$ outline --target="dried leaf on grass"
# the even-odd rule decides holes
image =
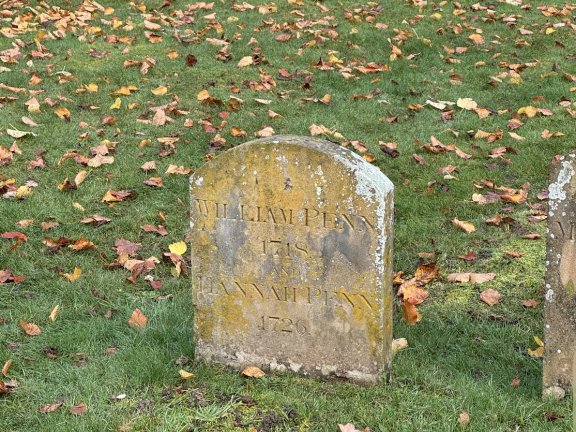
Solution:
[[[12,359],[8,359],[10,360],[7,360],[2,369],[2,374],[6,377],[8,377],[8,370],[12,362]]]
[[[256,378],[260,378],[266,375],[262,370],[257,367],[251,366],[246,368],[241,372],[241,376],[251,377]]]
[[[461,221],[457,219],[459,218],[452,219],[452,223],[462,229],[468,233],[475,231],[476,231],[476,229],[473,224],[467,221]]]
[[[413,325],[417,322],[421,320],[422,316],[417,310],[414,304],[416,300],[411,298],[407,298],[402,302],[403,312],[402,317],[402,321]]]
[[[40,411],[40,413],[49,413],[54,411],[59,408],[63,406],[63,403],[59,403],[55,404],[50,404],[41,406]]]
[[[182,368],[179,372],[181,378],[185,380],[195,377],[196,377],[196,375],[188,372],[183,369]]]
[[[498,291],[491,289],[486,290],[481,293],[480,294],[480,299],[485,303],[490,306],[493,306],[502,300],[502,299]]]
[[[21,319],[20,318],[19,323],[19,324],[24,331],[29,335],[34,336],[42,334],[40,329],[37,325],[32,323],[28,323]]]
[[[142,330],[145,326],[147,323],[147,318],[139,309],[135,309],[130,317],[128,322],[129,326],[137,330]]]
[[[84,403],[80,403],[80,404],[70,407],[69,411],[73,414],[76,415],[81,416],[86,414],[87,412],[87,408]]]

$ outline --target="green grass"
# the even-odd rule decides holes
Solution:
[[[527,232],[545,234],[545,222],[533,224],[525,220],[538,192],[547,187],[548,165],[554,156],[574,149],[574,120],[559,101],[572,98],[571,83],[561,73],[575,74],[576,33],[568,25],[545,33],[545,23],[562,23],[562,17],[545,17],[532,1],[530,9],[494,1],[494,17],[517,15],[515,27],[470,8],[475,1],[461,1],[464,15],[454,15],[452,3],[420,7],[401,1],[382,2],[383,10],[371,24],[359,9],[369,11],[377,5],[325,0],[326,14],[311,0],[298,4],[276,1],[277,13],[262,15],[257,10],[234,11],[230,1],[216,1],[212,10],[198,10],[193,23],[178,26],[181,42],[171,36],[174,29],[161,21],[163,41],[153,45],[145,38],[142,13],[125,1],[109,0],[100,3],[116,10],[109,16],[98,10],[89,25],[99,26],[108,35],[136,37],[128,54],[120,54],[127,44],[104,42],[104,35],[77,38],[86,32],[79,25],[62,39],[46,39],[41,42],[53,56],[43,60],[31,58],[37,29],[16,36],[25,46],[17,64],[1,63],[12,71],[0,72],[0,83],[38,91],[41,113],[29,113],[24,103],[33,96],[0,89],[0,96],[18,96],[17,101],[2,100],[0,145],[9,148],[15,140],[23,154],[14,154],[14,163],[0,167],[0,182],[13,177],[18,187],[33,179],[38,185],[27,199],[0,198],[0,232],[21,231],[29,240],[10,252],[14,240],[0,239],[0,268],[28,278],[19,284],[0,284],[0,365],[12,358],[9,375],[20,382],[13,394],[0,395],[0,431],[88,431],[289,430],[336,431],[338,423],[379,431],[568,431],[572,424],[572,396],[560,401],[542,400],[542,362],[527,355],[527,348],[536,348],[533,336],[543,337],[544,240],[528,241],[520,236]],[[187,176],[163,174],[171,163],[196,169],[203,164],[215,134],[206,132],[198,120],[210,118],[215,127],[222,123],[219,113],[227,110],[231,86],[239,86],[244,104],[230,115],[220,134],[228,146],[242,144],[267,124],[277,133],[308,135],[311,124],[321,124],[367,146],[377,165],[395,184],[394,269],[412,275],[422,261],[416,253],[435,251],[442,277],[427,286],[431,296],[418,308],[424,318],[413,327],[400,321],[400,307],[394,313],[394,338],[407,337],[409,348],[395,355],[390,382],[376,387],[361,387],[343,382],[307,380],[287,375],[270,375],[256,381],[239,377],[239,371],[195,361],[183,366],[175,363],[183,354],[193,360],[193,311],[189,277],[173,278],[171,264],[158,264],[150,274],[164,283],[156,292],[141,275],[135,285],[126,280],[128,270],[102,268],[115,260],[114,244],[116,237],[143,244],[137,254],[145,259],[168,251],[170,244],[183,240],[189,229]],[[482,178],[513,189],[530,182],[527,204],[477,204],[471,198]],[[59,158],[72,148],[86,156],[104,139],[117,142],[114,164],[89,169],[67,159],[58,167]],[[364,75],[351,67],[357,78],[346,79],[337,71],[320,71],[311,64],[332,54],[346,62],[389,64],[391,70]],[[442,122],[440,111],[428,105],[416,112],[407,107],[435,100],[455,102],[465,96],[498,113],[482,120],[476,113],[453,106],[453,120]],[[185,115],[161,127],[135,121],[150,107],[171,103],[177,95]],[[288,42],[278,42],[263,21],[274,19],[277,25],[334,16],[332,20],[304,28]],[[514,131],[527,139],[518,142],[508,135],[506,124],[520,108],[531,105],[552,110],[553,116],[519,117],[525,125]],[[98,248],[76,252],[64,246],[58,253],[45,253],[44,237],[92,240]],[[444,275],[465,271],[498,273],[493,281],[480,285],[445,283]],[[43,28],[27,6],[46,12],[37,2],[32,2],[1,17],[0,28],[9,29],[19,13],[43,31],[56,31],[53,24]],[[419,147],[433,136],[474,156],[466,161],[451,153],[434,155]],[[179,18],[175,11],[188,10],[183,0],[161,9],[159,0],[145,2],[151,17]],[[521,84],[502,76],[497,88],[486,83],[509,69],[498,64],[506,61],[512,64],[537,63],[521,72]],[[510,163],[488,171],[484,164],[502,161],[485,158],[490,148],[515,147],[519,154],[505,153]],[[512,206],[517,224],[507,228],[488,226],[484,220]],[[110,206],[100,201],[108,189],[138,192],[137,199]],[[404,57],[391,62],[388,39],[395,36],[394,28],[414,35],[399,46]],[[227,51],[234,54],[226,64],[214,58],[220,48],[205,39],[223,37],[233,41]],[[178,136],[177,153],[160,158],[157,137]],[[270,92],[253,90],[244,81],[261,82],[259,67],[277,82]],[[479,301],[479,291],[496,288],[505,300],[492,308]],[[58,190],[58,185],[86,168],[89,177],[75,190]],[[332,27],[339,35],[298,51],[318,30]],[[147,327],[139,333],[126,324],[135,307],[148,317]],[[124,60],[144,60],[148,55],[158,62],[143,76],[137,67],[123,68]],[[109,109],[117,98],[109,94],[126,84],[139,88],[130,96],[122,96],[120,110]],[[49,98],[70,110],[70,123],[57,117],[43,99]],[[38,149],[45,149],[46,170],[26,170]],[[262,61],[258,66],[236,67],[239,60],[257,48]],[[378,141],[397,142],[400,157],[393,159],[379,150]],[[17,324],[20,319],[40,325],[42,335],[28,337]],[[472,138],[477,130],[492,132],[499,128],[505,132],[501,141]],[[196,96],[204,88],[224,105],[202,106]],[[97,228],[79,221],[96,213],[113,221]],[[457,179],[445,180],[436,170],[450,164],[458,166]],[[478,230],[467,235],[449,221],[455,218],[473,223]],[[466,24],[481,29],[485,44],[473,46]],[[164,237],[139,229],[143,224],[164,225],[170,234]],[[127,31],[100,21],[130,18],[135,29]],[[34,131],[38,137],[11,138],[5,129]],[[163,176],[164,187],[155,189],[141,183],[149,177]],[[297,81],[278,80],[278,70],[299,71]],[[80,279],[72,283],[60,276],[77,268],[83,269]],[[68,409],[81,402],[87,406],[86,416],[73,416]],[[40,406],[60,402],[64,405],[53,413],[40,414]],[[59,84],[57,72],[67,71],[79,80]],[[80,85],[98,84],[97,93],[74,93]],[[146,173],[138,168],[147,161],[157,161],[158,171]],[[201,33],[213,11],[221,24]],[[119,121],[113,126],[101,126],[101,115],[113,115]],[[299,99],[320,98],[329,93],[334,106]],[[378,88],[381,92],[369,100],[351,100],[353,94],[366,95]],[[519,301],[532,298],[540,302],[536,309],[524,309]],[[0,50],[11,48],[17,41],[0,35]],[[441,46],[469,48],[465,54],[448,54]],[[182,382],[177,371],[183,367],[197,376]],[[457,257],[474,250],[480,258],[470,263]],[[50,1],[50,5],[77,10],[70,1]],[[232,125],[247,131],[248,138],[231,136]],[[59,226],[42,233],[41,222],[57,221]],[[540,138],[544,129],[566,135],[548,139]],[[457,422],[461,412],[471,415],[467,428]],[[422,155],[430,166],[416,165],[411,154]],[[24,229],[13,224],[31,217],[36,222]],[[523,258],[510,259],[502,250],[524,252]],[[34,129],[22,123],[23,115],[42,125]],[[33,71],[44,81],[32,87],[28,83]],[[184,65],[188,53],[199,59],[195,67]],[[544,412],[566,416],[554,421],[544,421]],[[47,318],[56,304],[61,308],[54,323]],[[163,84],[169,91],[158,97],[150,92]],[[435,184],[425,191],[432,180],[447,183],[446,193]],[[91,50],[111,53],[100,59],[88,55]],[[309,91],[301,87],[310,72],[313,76]],[[453,74],[461,75],[462,86],[449,83]],[[268,118],[268,108],[283,116],[283,120]],[[56,359],[49,359],[44,348],[57,350]],[[522,381],[518,389],[509,386],[516,375]],[[465,30],[460,35],[449,29],[458,23]],[[557,74],[542,77],[558,62]],[[109,347],[118,347],[114,356],[103,353]],[[270,105],[259,105],[254,98],[271,100]],[[84,142],[76,138],[86,131],[92,132]],[[180,54],[175,60],[166,57],[172,49]],[[360,20],[347,20],[345,8]],[[194,127],[184,127],[185,118],[193,119]],[[543,96],[547,102],[532,102],[533,96]],[[88,103],[101,108],[92,110],[79,107]],[[378,119],[399,116],[393,124]],[[90,364],[73,366],[84,356]],[[388,29],[376,29],[375,23],[387,23]],[[490,313],[509,320],[490,320]],[[521,26],[534,34],[520,35]],[[289,12],[299,9],[304,19]],[[93,288],[107,300],[92,295]],[[127,394],[115,402],[109,397]],[[130,111],[128,103],[141,103]],[[164,211],[166,223],[156,215]],[[253,36],[259,43],[246,45]],[[517,44],[523,38],[530,46]]]

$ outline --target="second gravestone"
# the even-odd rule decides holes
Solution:
[[[391,358],[392,324],[391,310],[393,219],[393,184],[379,170],[354,153],[333,143],[315,138],[281,135],[249,142],[232,149],[203,166],[191,178],[192,263],[196,357],[240,367],[251,365],[274,370],[289,370],[302,376],[327,376],[333,373],[360,382],[377,383],[388,369]]]
[[[546,265],[546,288],[544,314],[545,328],[543,375],[543,394],[562,398],[573,383],[573,359],[576,352],[576,159],[576,151],[552,163],[550,172],[548,226]]]

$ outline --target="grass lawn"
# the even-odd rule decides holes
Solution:
[[[575,6],[519,0],[436,2],[418,0],[357,3],[342,1],[277,0],[276,4],[220,0],[210,4],[155,0],[90,2],[9,0],[0,3],[0,233],[19,232],[27,238],[0,238],[0,350],[0,366],[12,361],[2,381],[13,385],[13,393],[0,394],[0,431],[288,431],[338,431],[338,422],[376,431],[569,431],[572,424],[572,394],[562,400],[542,400],[542,359],[527,354],[538,347],[533,336],[543,338],[543,296],[546,223],[538,196],[548,185],[548,167],[555,155],[573,151],[575,134],[576,43],[574,25]],[[188,233],[188,174],[167,174],[166,170],[184,173],[269,127],[276,133],[308,135],[325,126],[319,136],[341,143],[377,165],[395,184],[394,270],[411,277],[420,264],[436,261],[443,274],[425,287],[431,296],[417,307],[423,318],[413,326],[401,321],[400,301],[394,311],[394,338],[406,338],[409,346],[394,357],[389,384],[364,388],[335,380],[306,380],[276,373],[257,380],[240,377],[239,371],[194,360],[191,279],[162,257]],[[479,204],[472,196],[492,191],[486,183],[528,192],[524,202]],[[132,259],[158,258],[154,268],[130,281],[123,250],[136,247]],[[495,279],[482,284],[446,282],[448,273],[496,273]],[[499,291],[503,300],[492,307],[480,302],[479,293],[489,288]],[[131,328],[127,321],[137,307],[148,319],[142,332]],[[456,218],[472,223],[476,230],[468,234],[451,222]],[[29,336],[18,322],[37,324],[42,334]],[[493,226],[485,221],[497,214],[515,219]],[[104,202],[109,190],[131,193]],[[41,406],[63,404],[50,413],[41,413]],[[534,309],[521,306],[529,298],[539,303]],[[166,228],[160,233],[140,228],[147,225]],[[197,375],[182,381],[180,368]],[[458,422],[461,412],[469,414],[469,424]],[[139,168],[153,160],[157,170]],[[526,240],[528,233],[541,234],[541,239]],[[473,261],[461,259],[470,252],[477,254]],[[75,267],[82,275],[70,282]],[[94,215],[109,219],[85,222]],[[517,259],[502,251],[525,254]],[[48,316],[59,305],[54,322]]]

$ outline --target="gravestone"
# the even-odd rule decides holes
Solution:
[[[388,369],[391,358],[392,324],[391,308],[393,219],[393,185],[385,175],[358,155],[336,144],[316,138],[278,135],[245,143],[230,150],[204,165],[190,178],[192,273],[196,357],[239,367],[256,366],[266,370],[290,371],[303,376],[343,376],[358,382],[377,383]]]
[[[544,312],[545,328],[543,375],[543,395],[562,397],[572,385],[573,372],[572,367],[575,352],[576,332],[576,177],[576,151],[553,163],[550,170],[547,249],[546,260],[546,288]]]

